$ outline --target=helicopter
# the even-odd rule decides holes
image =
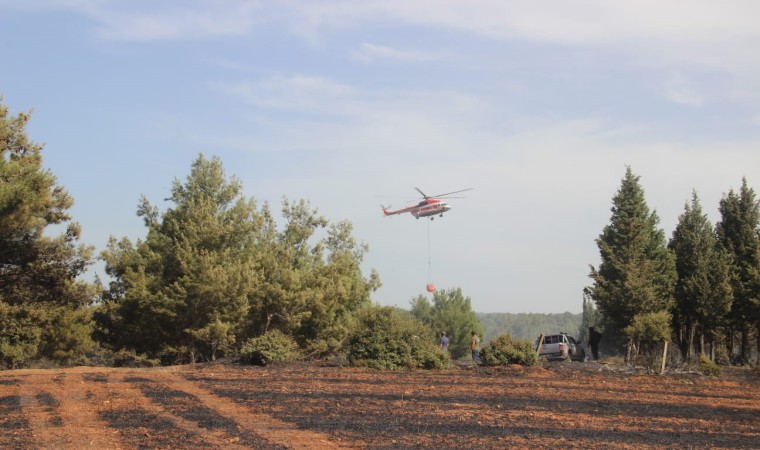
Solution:
[[[471,190],[474,188],[465,189],[432,196],[427,195],[417,187],[413,188],[421,194],[423,199],[415,205],[397,210],[389,210],[390,207],[380,205],[385,216],[398,215],[398,214],[409,213],[417,219],[421,217],[430,217],[430,220],[434,220],[435,216],[443,217],[444,213],[452,209],[448,203],[441,199],[450,195]]]

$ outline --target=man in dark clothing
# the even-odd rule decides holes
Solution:
[[[594,327],[589,327],[589,333],[588,344],[591,349],[595,361],[599,359],[598,349],[600,340],[601,340],[602,334],[596,331]]]

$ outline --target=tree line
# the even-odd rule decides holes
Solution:
[[[565,332],[580,340],[583,330],[581,326],[582,314],[566,313],[476,313],[483,329],[484,340],[492,339],[504,334],[508,334],[515,339],[526,339],[532,342],[541,334],[553,334]]]
[[[659,225],[659,216],[648,208],[640,181],[629,166],[612,202],[611,219],[596,240],[601,258],[600,265],[590,268],[591,285],[584,289],[583,324],[603,329],[603,344],[609,351],[623,353],[628,357],[646,350],[658,341],[669,340],[677,344],[683,358],[690,360],[700,355],[716,362],[748,364],[760,345],[760,207],[754,191],[744,178],[738,191],[731,189],[719,202],[720,220],[713,226],[702,209],[697,193],[693,191],[669,240]]]
[[[436,293],[433,307],[404,311],[373,305],[370,294],[382,284],[375,269],[366,277],[360,267],[368,247],[354,238],[352,224],[346,220],[331,222],[304,200],[293,201],[283,197],[278,216],[267,203],[261,204],[243,195],[240,180],[227,176],[220,158],[198,155],[186,180],[173,180],[166,210],[161,211],[142,195],[135,211],[145,224],[146,236],[135,241],[111,236],[104,251],[96,256],[94,248],[80,243],[80,228],[67,212],[74,200],[42,164],[42,146],[29,141],[25,128],[31,116],[25,112],[12,117],[0,102],[0,368],[10,368],[48,361],[52,364],[174,364],[233,356],[260,362],[277,360],[287,355],[316,358],[341,354],[358,364],[382,367],[433,367],[445,364],[450,355],[437,348],[436,330],[445,329],[464,335],[459,329],[480,329],[468,299],[458,289]],[[110,280],[83,281],[82,276],[99,257]],[[61,235],[52,237],[44,233],[54,225],[67,227]],[[465,344],[452,338],[453,351],[458,355]],[[413,303],[421,307],[425,301],[418,299]],[[380,360],[371,363],[368,354]]]
[[[410,312],[384,308],[372,311],[371,293],[381,285],[376,270],[365,276],[359,268],[369,247],[355,239],[350,221],[330,222],[306,201],[283,198],[278,217],[269,205],[244,196],[239,179],[227,176],[220,158],[198,155],[186,180],[173,180],[167,210],[161,211],[143,196],[136,211],[145,224],[146,236],[135,241],[111,236],[105,250],[96,256],[94,247],[80,243],[80,226],[67,214],[74,201],[51,172],[42,168],[42,147],[28,139],[25,128],[31,116],[25,112],[12,116],[0,101],[0,367],[18,367],[34,360],[49,360],[57,364],[128,361],[143,358],[170,364],[257,352],[256,342],[272,342],[271,331],[289,339],[279,347],[296,348],[305,356],[318,357],[345,352],[366,363],[369,354],[385,358],[377,346],[397,348],[401,353],[377,365],[437,365],[446,359],[434,351],[437,333],[448,332],[452,358],[466,356],[469,331],[496,333],[513,330],[517,338],[532,339],[536,331],[496,329],[489,316],[479,317],[459,288],[411,299]],[[668,241],[655,211],[649,211],[639,179],[629,167],[613,200],[611,220],[597,239],[602,263],[590,267],[591,285],[583,290],[583,312],[577,338],[583,342],[588,325],[604,331],[603,349],[630,354],[644,350],[654,341],[673,340],[686,359],[702,354],[717,362],[749,363],[760,345],[760,209],[754,192],[744,179],[738,193],[731,189],[719,203],[721,220],[713,226],[702,211],[697,194],[693,193]],[[82,281],[82,276],[98,257],[105,262],[108,283]],[[65,230],[55,237],[45,233],[52,225]],[[358,343],[372,347],[349,349]]]

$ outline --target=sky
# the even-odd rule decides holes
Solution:
[[[242,181],[245,196],[279,209],[282,197],[306,200],[332,222],[351,221],[356,239],[368,245],[363,271],[377,270],[384,285],[371,296],[376,303],[406,308],[432,282],[439,290],[460,288],[476,312],[543,313],[580,312],[590,267],[600,263],[596,239],[610,219],[612,202],[628,167],[639,177],[648,206],[656,212],[668,239],[694,191],[712,224],[719,220],[719,199],[746,181],[757,191],[760,187],[760,4],[753,0],[578,0],[574,1],[330,0],[186,0],[0,0],[0,95],[12,114],[34,111],[26,132],[32,141],[44,144],[43,163],[76,200],[70,214],[82,227],[82,242],[103,251],[110,236],[143,239],[147,232],[136,212],[141,194],[165,211],[173,179],[185,180],[197,155],[219,156],[228,174]],[[379,204],[400,208],[420,199],[414,186],[431,195],[469,188],[444,217],[431,221],[408,216],[383,217]]]

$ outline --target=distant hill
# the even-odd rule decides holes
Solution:
[[[476,313],[484,332],[484,343],[505,333],[509,333],[513,338],[535,340],[541,333],[548,334],[565,332],[577,338],[582,320],[582,313],[575,314],[566,312],[559,314],[521,313],[517,314],[511,313]]]

